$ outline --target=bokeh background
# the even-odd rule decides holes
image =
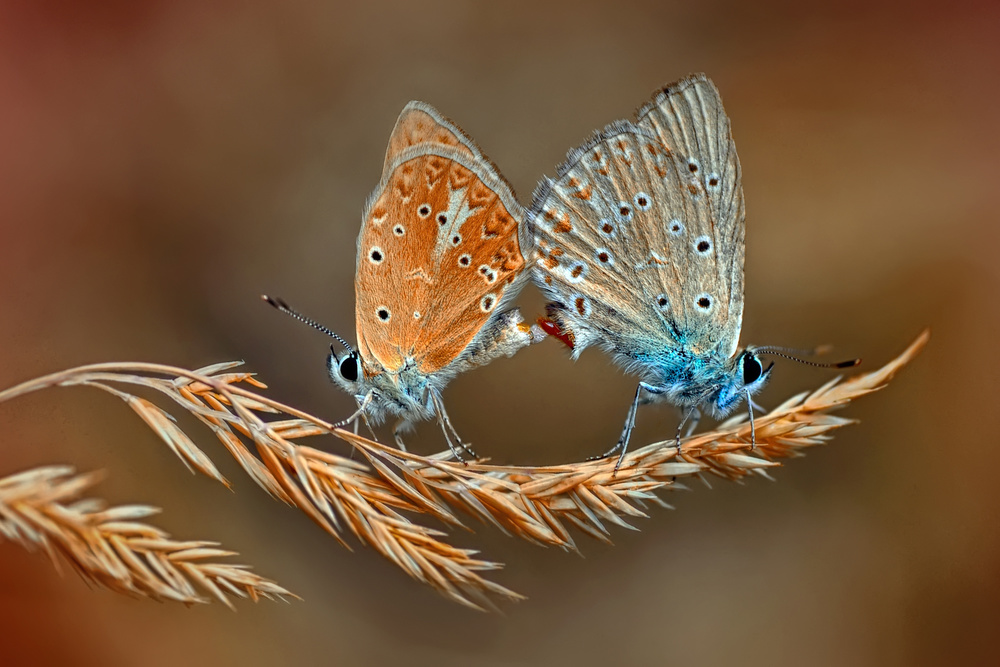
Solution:
[[[86,388],[50,390],[0,406],[0,475],[56,461],[110,472],[96,493],[114,502],[147,502],[166,508],[158,523],[177,537],[217,539],[306,601],[188,609],[90,590],[73,575],[59,577],[43,556],[0,542],[0,632],[6,664],[678,664],[857,665],[991,663],[998,653],[992,634],[1000,624],[1000,548],[997,417],[1000,166],[999,7],[994,3],[659,2],[219,2],[0,2],[0,387],[77,364],[115,360],[155,361],[190,367],[242,358],[270,384],[272,396],[335,420],[353,406],[324,376],[326,339],[259,303],[260,292],[274,293],[353,339],[354,246],[364,199],[377,182],[388,132],[406,100],[425,99],[469,131],[527,201],[536,182],[594,129],[629,114],[659,86],[695,70],[710,73],[723,93],[742,160],[748,213],[744,342],[805,346],[832,342],[840,356],[863,356],[869,369],[887,361],[929,325],[934,335],[925,353],[886,390],[848,407],[862,423],[776,473],[777,482],[717,483],[670,496],[678,510],[654,512],[637,533],[616,531],[614,547],[583,541],[585,558],[534,547],[483,528],[453,538],[509,565],[496,579],[530,598],[497,616],[468,612],[409,579],[369,549],[344,550],[297,512],[273,502],[241,475],[206,434],[200,440],[237,486],[235,494],[187,471],[120,401]],[[444,396],[461,434],[497,460],[530,464],[578,460],[614,442],[635,384],[594,350],[574,365],[552,340],[456,380]],[[829,372],[783,362],[759,400],[767,407],[828,380]],[[643,409],[635,443],[673,434],[674,412]],[[441,447],[437,428],[424,425],[411,442],[421,452]],[[521,302],[532,312],[542,305],[530,289]]]

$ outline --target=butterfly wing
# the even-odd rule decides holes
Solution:
[[[645,364],[669,347],[683,348],[695,354],[736,349],[742,306],[743,214],[738,163],[715,87],[704,77],[691,77],[663,91],[640,111],[638,124],[618,121],[569,154],[555,180],[544,182],[537,190],[529,217],[537,245],[534,276],[545,294],[557,304],[562,326],[574,334],[576,355],[589,344],[600,343],[629,360]],[[731,189],[728,199],[719,191]]]
[[[407,146],[389,141],[392,158],[366,208],[359,241],[356,286],[358,348],[367,365],[396,373],[408,364],[415,364],[422,374],[437,373],[459,359],[479,333],[501,314],[501,308],[523,284],[524,254],[530,246],[530,239],[521,237],[523,211],[506,182],[460,131],[424,104],[415,109],[412,102],[402,113],[392,140],[405,136],[398,131],[416,126],[412,119],[438,124],[417,133],[426,139]],[[452,136],[459,144],[448,144]]]
[[[486,160],[477,146],[460,128],[429,105],[419,101],[411,101],[404,107],[397,120],[388,143],[383,168],[383,176],[395,162],[397,158],[404,150],[417,145],[435,145],[443,147],[453,147],[477,160]]]
[[[670,149],[674,168],[674,189],[683,199],[686,186],[691,220],[685,256],[676,258],[686,268],[687,285],[678,307],[688,325],[689,345],[695,351],[714,349],[727,358],[736,352],[741,327],[744,297],[745,207],[741,179],[741,168],[727,115],[717,88],[703,73],[688,77],[664,89],[638,111],[637,125],[658,137],[660,143]],[[697,240],[708,237],[709,250],[699,250]],[[710,299],[707,310],[701,302],[703,296]]]

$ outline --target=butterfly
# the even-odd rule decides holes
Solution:
[[[739,160],[718,89],[704,74],[694,74],[664,88],[636,112],[636,121],[616,121],[570,152],[553,179],[544,179],[536,190],[528,216],[537,248],[532,277],[550,301],[545,329],[571,346],[575,360],[586,347],[596,345],[608,351],[617,363],[641,376],[618,443],[604,457],[620,451],[615,471],[623,461],[640,402],[666,401],[680,407],[684,415],[677,432],[677,447],[684,422],[696,423],[703,410],[721,418],[746,399],[754,442],[752,396],[767,383],[774,363],[764,368],[759,356],[778,353],[784,348],[764,347],[738,349],[744,302],[745,209]]]
[[[445,410],[440,393],[457,374],[488,363],[545,338],[540,329],[525,324],[518,308],[506,307],[529,279],[525,258],[531,256],[533,244],[524,222],[524,211],[507,182],[464,132],[429,105],[414,101],[404,107],[389,138],[381,180],[365,205],[357,249],[355,286],[357,350],[335,333],[290,309],[282,300],[264,297],[269,303],[335,338],[344,349],[339,355],[333,345],[326,365],[331,379],[355,398],[359,409],[338,426],[363,418],[377,424],[391,415],[399,419],[392,433],[402,449],[401,433],[417,421],[436,418],[455,457],[462,461],[461,448],[475,455],[461,440]]]

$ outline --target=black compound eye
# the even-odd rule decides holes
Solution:
[[[760,361],[752,353],[746,353],[743,359],[743,379],[744,385],[750,385],[760,377],[763,371]]]
[[[339,369],[341,375],[344,379],[352,382],[357,381],[359,376],[358,369],[358,361],[357,356],[352,354],[346,357],[341,361]]]

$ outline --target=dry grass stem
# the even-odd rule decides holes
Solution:
[[[98,474],[76,475],[71,467],[49,466],[34,469],[0,479],[0,536],[31,549],[41,547],[58,567],[60,555],[88,582],[120,593],[163,601],[178,601],[186,604],[209,603],[213,597],[234,609],[230,596],[257,600],[263,598],[283,600],[294,595],[275,583],[252,572],[244,565],[215,562],[236,553],[217,548],[217,543],[204,541],[174,541],[166,532],[142,522],[145,518],[158,513],[159,509],[145,505],[128,505],[105,509],[102,502],[92,499],[81,499],[79,495],[97,481]],[[209,595],[199,594],[199,588]]]
[[[853,421],[829,414],[854,399],[880,389],[921,350],[930,336],[925,331],[899,356],[881,369],[844,380],[834,379],[813,392],[798,395],[756,420],[756,449],[750,448],[750,427],[744,416],[728,420],[713,431],[684,439],[679,453],[672,438],[631,451],[615,475],[614,459],[544,467],[490,465],[482,461],[465,465],[447,460],[447,454],[421,457],[332,427],[330,423],[244,388],[241,383],[264,387],[248,373],[227,373],[239,363],[221,364],[195,371],[151,364],[119,363],[84,366],[30,381],[0,393],[0,402],[43,387],[78,385],[95,386],[120,396],[149,424],[188,467],[229,485],[213,464],[162,408],[116,387],[126,385],[151,388],[173,400],[212,430],[251,478],[274,497],[299,508],[340,541],[345,529],[417,578],[452,599],[475,608],[492,607],[490,595],[516,599],[519,595],[479,575],[501,565],[473,558],[473,551],[454,548],[441,540],[442,532],[413,523],[408,514],[424,513],[452,525],[461,525],[458,511],[491,524],[512,535],[540,544],[576,550],[570,527],[603,541],[610,541],[609,525],[632,528],[627,519],[644,517],[647,503],[665,505],[655,492],[675,487],[677,480],[693,475],[713,474],[733,481],[752,475],[767,476],[779,459],[801,455],[805,449],[828,441],[832,431]],[[364,455],[369,465],[293,442],[324,433],[346,440]]]

